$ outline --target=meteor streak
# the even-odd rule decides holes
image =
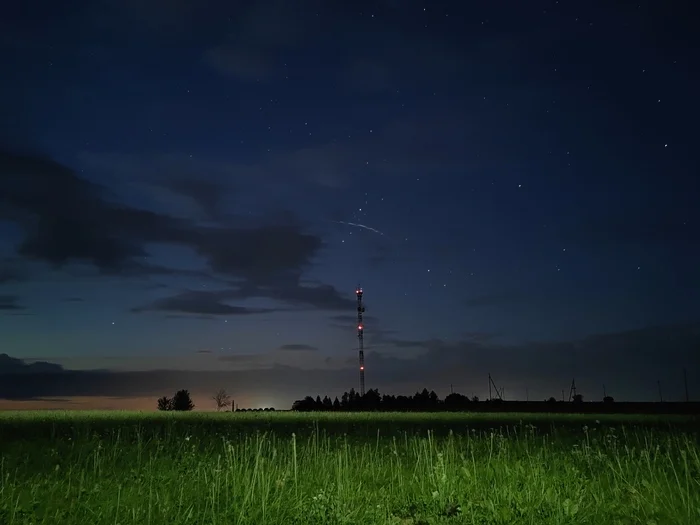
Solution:
[[[376,229],[363,224],[341,221],[333,221],[336,222],[336,223],[364,229],[378,234],[384,236],[384,233]]]

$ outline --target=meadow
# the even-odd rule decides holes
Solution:
[[[504,524],[589,524],[700,525],[700,423],[693,417],[429,413],[208,413],[60,412],[33,411],[0,413],[0,524],[121,525],[340,524]]]

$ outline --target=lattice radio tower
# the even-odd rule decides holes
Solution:
[[[362,302],[363,294],[362,288],[358,285],[356,289],[357,303],[357,331],[359,355],[360,396],[365,396],[364,357],[364,345],[363,334],[364,330],[363,319],[363,314],[365,310]]]

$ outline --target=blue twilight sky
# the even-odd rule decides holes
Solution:
[[[700,383],[697,349],[700,342],[700,172],[697,155],[699,103],[697,40],[687,14],[672,4],[547,1],[523,2],[364,2],[278,1],[102,0],[62,3],[35,0],[12,6],[0,22],[2,68],[0,150],[0,349],[0,374],[30,374],[37,359],[62,366],[61,373],[34,389],[4,386],[0,396],[19,401],[43,399],[49,407],[77,399],[139,398],[145,406],[173,388],[188,388],[199,395],[224,385],[244,403],[286,406],[303,394],[337,395],[357,385],[354,288],[360,282],[365,290],[367,386],[400,394],[426,386],[443,396],[449,389],[484,396],[490,371],[513,398],[556,396],[575,376],[586,399],[600,398],[603,382],[616,398],[655,398],[660,379],[671,397],[681,397],[682,368],[687,368],[691,385]],[[84,370],[70,382],[58,376]],[[95,381],[96,369],[111,380]]]

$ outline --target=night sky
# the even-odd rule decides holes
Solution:
[[[681,3],[540,1],[456,2],[398,1],[197,2],[188,0],[95,0],[91,2],[29,1],[4,7],[0,25],[0,258],[0,355],[0,373],[14,375],[0,382],[0,406],[155,408],[154,398],[188,387],[200,408],[214,408],[208,396],[225,387],[240,406],[288,408],[295,398],[358,389],[355,286],[364,288],[367,388],[405,395],[426,387],[443,396],[451,390],[486,397],[490,372],[509,399],[560,397],[574,376],[584,400],[601,400],[604,386],[616,400],[657,400],[660,380],[665,399],[683,399],[683,368],[687,369],[691,399],[700,397],[700,168],[697,154],[700,87],[697,34]]]

